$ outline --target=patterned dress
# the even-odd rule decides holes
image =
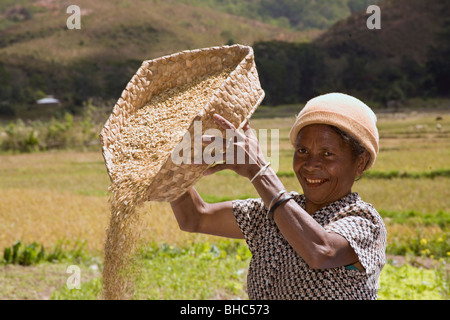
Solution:
[[[233,211],[237,222],[244,235],[252,255],[247,278],[247,287],[249,298],[258,300],[269,299],[377,299],[378,280],[381,270],[385,263],[386,229],[382,219],[372,205],[362,201],[357,193],[352,193],[315,212],[312,217],[329,232],[334,232],[345,237],[358,256],[360,262],[366,271],[348,269],[344,266],[319,270],[312,269],[307,264],[295,251],[284,238],[273,220],[267,217],[267,211],[261,199],[233,200]],[[301,207],[305,208],[305,195],[297,195],[295,200]]]

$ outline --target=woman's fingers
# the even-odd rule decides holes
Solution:
[[[220,148],[221,152],[226,152],[227,149],[231,147],[232,141],[228,140],[228,141],[224,139],[221,137],[209,135],[202,135],[201,140],[203,145],[205,146],[210,145],[210,147],[214,147],[216,150]]]
[[[233,124],[223,117],[217,114],[214,114],[213,117],[214,121],[222,128],[226,130],[228,129],[235,130],[236,130],[236,128]]]
[[[249,122],[247,121],[243,127],[243,129],[246,136],[250,131],[251,133],[251,128]]]
[[[226,137],[221,136],[203,135],[201,140],[205,148],[204,152],[207,156],[206,162],[204,158],[202,163],[210,165],[205,172],[205,176],[225,169],[230,169],[239,172],[247,170],[241,165],[249,165],[257,163],[260,157],[259,152],[259,144],[255,134],[247,121],[242,128],[244,132],[237,130],[233,124],[223,117],[217,114],[213,114],[213,119],[218,126],[226,131]]]

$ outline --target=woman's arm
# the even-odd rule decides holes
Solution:
[[[194,188],[190,188],[186,193],[176,200],[170,203],[178,223],[181,230],[189,232],[202,233],[226,237],[233,238],[243,239],[244,236],[239,228],[234,216],[232,208],[232,202],[230,201],[210,204],[205,202]]]
[[[346,239],[340,235],[328,232],[316,221],[300,206],[296,202],[291,200],[284,203],[275,210],[274,217],[275,221],[279,229],[285,238],[299,255],[306,261],[311,268],[320,269],[329,268],[352,264],[358,261],[358,257]],[[242,176],[252,179],[266,164],[264,157],[260,151],[259,144],[256,137],[251,131],[250,127],[247,123],[244,127],[245,132],[245,136],[241,134],[237,142],[234,143],[234,156],[244,151],[246,154],[246,159],[252,159],[244,164],[234,161],[234,164],[225,164],[208,169],[208,173],[213,173],[223,169],[230,169]],[[265,204],[269,205],[274,196],[285,188],[275,172],[269,167],[264,174],[258,175],[252,182],[255,188]],[[227,130],[235,130],[238,136],[236,129],[232,124],[222,117],[215,115],[214,119],[218,125]]]
[[[344,237],[335,233],[328,232],[301,207],[293,200],[282,203],[274,212],[274,219],[277,226],[285,238],[294,249],[307,263],[312,269],[321,269],[337,267],[345,265],[353,264],[358,261],[358,257],[349,243]],[[263,175],[254,180],[253,184],[265,203],[270,203],[271,199],[281,190],[284,190],[284,186],[273,171],[271,175]]]

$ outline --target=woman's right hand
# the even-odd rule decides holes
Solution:
[[[228,130],[232,132],[233,141],[228,141],[228,139],[222,139],[224,153],[222,158],[217,165],[212,166],[205,171],[205,175],[212,174],[221,170],[229,169],[244,177],[251,179],[260,169],[266,165],[266,161],[260,147],[259,142],[256,136],[248,123],[245,124],[243,128],[244,133],[239,132],[233,124],[223,117],[214,113],[213,118],[217,125],[228,132]],[[204,143],[208,143],[220,137],[204,136]]]

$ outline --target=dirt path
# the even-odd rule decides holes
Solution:
[[[61,288],[65,286],[68,278],[72,275],[66,271],[71,263],[61,264],[46,263],[33,266],[10,265],[0,266],[0,300],[48,300],[51,296],[54,290]],[[101,275],[99,271],[92,268],[80,266],[81,272],[81,279],[82,283],[90,280]]]

